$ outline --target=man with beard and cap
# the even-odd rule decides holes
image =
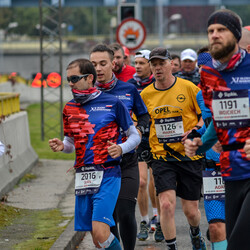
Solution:
[[[127,65],[131,65],[130,51],[129,50],[126,46],[122,46],[122,47],[124,51],[124,63]]]
[[[96,69],[97,75],[97,80],[95,84],[96,88],[104,92],[115,96],[122,101],[127,108],[130,114],[134,113],[138,120],[136,127],[141,136],[143,135],[149,122],[149,116],[145,105],[139,93],[134,85],[129,83],[118,80],[112,70],[114,63],[114,51],[104,44],[98,44],[90,51],[90,60]],[[137,154],[134,150],[122,155],[121,168],[121,188],[115,210],[114,215],[115,219],[119,224],[119,231],[123,244],[124,250],[133,250],[136,242],[137,226],[135,215],[135,210],[139,185],[139,175]],[[112,232],[119,237],[117,228],[111,228]],[[124,133],[123,141],[126,141],[126,136]]]
[[[244,250],[249,250],[249,240],[250,234],[249,229],[250,219],[249,215],[250,205],[250,161],[247,157],[248,148],[247,144],[250,139],[250,115],[249,111],[250,101],[250,55],[244,50],[239,47],[239,41],[241,37],[241,20],[237,14],[229,10],[220,10],[213,13],[208,20],[208,32],[209,50],[213,59],[203,66],[201,73],[201,86],[204,99],[206,105],[212,112],[213,123],[210,123],[204,135],[200,138],[194,138],[193,141],[189,140],[185,140],[185,148],[186,152],[190,157],[197,153],[203,152],[209,149],[217,140],[216,134],[222,146],[222,151],[220,156],[221,172],[225,185],[225,203],[226,225],[226,232],[228,244],[227,250],[234,250],[238,248]]]
[[[63,110],[64,136],[65,135],[63,142],[57,138],[49,139],[49,144],[53,152],[58,152],[71,153],[75,151],[76,157],[74,166],[75,170],[75,231],[91,231],[93,242],[98,249],[121,250],[121,246],[118,240],[110,230],[115,224],[113,217],[113,213],[119,193],[121,182],[121,178],[120,161],[121,155],[126,153],[135,148],[140,142],[140,137],[134,125],[127,109],[119,99],[111,95],[102,92],[94,87],[97,75],[94,67],[90,61],[86,59],[77,59],[68,64],[67,70],[67,80],[70,87],[72,89],[73,99],[66,104]],[[122,144],[121,128],[128,137],[127,141]]]
[[[126,82],[133,77],[133,76],[136,71],[134,67],[130,65],[125,64],[125,58],[124,60],[125,54],[123,48],[119,43],[113,43],[109,45],[110,49],[114,52],[114,58],[113,71],[117,79]]]

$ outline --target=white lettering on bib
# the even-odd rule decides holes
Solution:
[[[181,136],[184,132],[184,130],[182,118],[181,116],[178,116],[176,117],[156,119],[155,120],[155,126],[157,137],[159,141],[159,143],[169,143],[180,142],[182,138]]]
[[[97,166],[93,165],[94,166],[90,166],[79,168],[76,169],[75,180],[75,193],[78,197],[78,195],[83,195],[97,193],[100,187],[103,177],[103,173],[104,173],[103,169],[98,168]]]
[[[211,171],[203,171],[203,178],[204,196],[204,200],[224,200],[225,198],[225,187],[224,182],[221,176],[220,172],[213,170]]]
[[[212,109],[213,107],[214,118],[217,128],[234,128],[245,127],[249,126],[250,122],[249,99],[248,90],[236,90],[232,91],[214,91],[213,94]]]

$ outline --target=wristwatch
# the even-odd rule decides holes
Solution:
[[[143,126],[136,126],[136,129],[140,131],[141,134],[144,134],[145,131]]]
[[[201,126],[197,125],[193,126],[197,128],[197,129],[201,129]]]

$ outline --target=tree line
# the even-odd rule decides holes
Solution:
[[[117,7],[63,7],[62,11],[63,35],[68,36],[81,36],[102,35],[106,35],[110,33],[110,19],[117,16]],[[24,35],[32,37],[35,36],[39,36],[39,31],[36,25],[40,23],[39,12],[39,7],[33,7],[25,8],[21,7],[17,7],[13,8],[0,8],[0,28],[9,34],[14,33],[21,36]],[[170,7],[164,7],[164,17],[169,16],[173,13],[179,12],[183,14],[183,20],[181,20],[181,24],[182,28],[180,33],[201,33],[206,31],[206,18],[202,18],[207,10],[206,6],[200,7],[200,9],[196,6],[192,6],[184,7],[186,6],[176,7],[172,6]],[[142,12],[142,20],[146,28],[148,33],[157,33],[159,26],[157,22],[157,6],[153,7],[143,7]],[[243,22],[243,26],[250,25],[250,5],[240,5],[236,6],[225,6],[239,14]],[[195,30],[188,26],[188,22],[193,23],[195,20],[203,24],[199,26],[199,30]],[[44,25],[49,28],[54,29],[53,25],[49,20],[44,20]],[[10,29],[8,25],[13,22],[18,23],[18,26]],[[47,13],[53,15],[55,14],[48,8]],[[218,6],[214,6],[214,9],[219,8]],[[189,20],[191,15],[193,20]],[[184,10],[186,13],[186,17],[184,12]]]

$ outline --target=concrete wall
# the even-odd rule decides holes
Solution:
[[[28,119],[27,112],[23,111],[18,113],[10,115],[10,116],[0,123],[0,140],[6,145],[11,145],[10,154],[12,158],[5,154],[0,158],[0,198],[14,187],[15,184],[35,165],[38,160],[38,156],[32,147],[30,143],[30,139]]]

